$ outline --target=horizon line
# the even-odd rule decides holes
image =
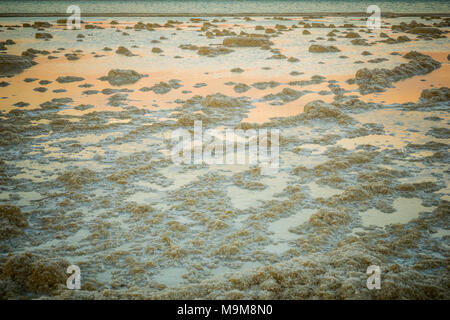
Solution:
[[[185,13],[83,13],[82,16],[87,17],[237,17],[242,16],[265,17],[269,16],[280,17],[290,17],[313,16],[356,16],[360,17],[369,15],[365,12],[313,12],[281,13],[248,13],[244,12],[240,13],[191,13],[187,12]],[[70,17],[70,14],[64,13],[0,13],[0,17],[6,18],[7,17]],[[380,16],[389,18],[400,17],[419,17],[423,16],[446,17],[450,16],[450,13],[405,13],[383,12]]]

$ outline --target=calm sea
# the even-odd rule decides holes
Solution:
[[[261,0],[147,0],[131,0],[115,1],[93,0],[88,1],[82,0],[0,0],[0,13],[64,13],[69,5],[76,5],[81,8],[81,12],[90,13],[151,13],[155,14],[162,13],[215,13],[226,14],[249,13],[300,13],[323,12],[365,12],[369,5],[378,5],[382,12],[403,13],[450,13],[450,0],[424,0],[420,1],[406,0],[362,1],[354,0],[313,0],[309,1],[299,0],[283,0],[279,1]]]

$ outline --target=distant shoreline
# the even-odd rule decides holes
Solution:
[[[327,16],[330,17],[367,17],[371,14],[364,12],[313,12],[309,13],[82,13],[82,17],[239,17],[243,16],[254,17],[314,17],[318,16],[323,17]],[[13,17],[69,17],[71,14],[63,13],[0,13],[0,18]],[[423,16],[432,17],[450,17],[450,13],[396,13],[384,12],[380,15],[387,18],[404,17],[419,17]]]

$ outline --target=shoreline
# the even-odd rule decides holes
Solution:
[[[370,15],[365,12],[325,12],[295,13],[248,13],[242,12],[244,13],[82,13],[82,16],[87,17],[241,17],[239,16],[266,17],[276,16],[285,17],[316,17],[318,16],[323,17],[327,16],[338,17],[366,17]],[[13,17],[69,17],[71,14],[63,13],[0,13],[0,18]],[[397,13],[385,12],[380,15],[387,18],[406,17],[419,17],[423,16],[434,17],[450,17],[450,13]]]

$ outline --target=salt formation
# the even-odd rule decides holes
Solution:
[[[428,56],[415,51],[412,51],[402,56],[410,61],[400,65],[391,70],[385,69],[376,69],[370,70],[366,68],[361,69],[356,72],[355,77],[351,82],[355,82],[359,87],[360,93],[365,94],[375,92],[381,92],[388,88],[393,86],[393,82],[408,78],[414,76],[428,73],[440,67],[441,63]]]
[[[235,37],[226,38],[222,41],[224,46],[233,47],[257,47],[268,46],[272,45],[272,43],[267,37],[256,35],[251,35],[247,36]]]
[[[140,74],[137,72],[133,70],[132,70],[111,69],[108,73],[108,75],[100,78],[100,80],[107,81],[112,85],[117,86],[136,83],[138,81],[143,77],[146,77],[146,75]]]
[[[333,52],[339,52],[340,50],[334,46],[329,46],[315,45],[311,45],[308,50],[310,51],[308,52],[316,53]]]
[[[37,63],[28,58],[24,57],[6,54],[0,54],[0,76],[11,76],[17,74],[21,72],[25,69],[30,68]]]

